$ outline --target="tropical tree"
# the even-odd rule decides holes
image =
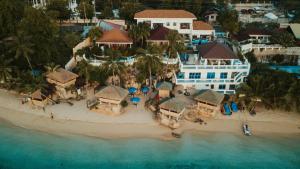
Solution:
[[[46,70],[46,73],[49,73],[54,72],[61,67],[59,66],[61,65],[57,65],[53,62],[50,63],[44,66]]]
[[[152,50],[155,48],[149,46],[147,50],[141,49],[137,50],[138,56],[136,65],[137,69],[141,70],[141,72],[145,71],[148,73],[149,77],[149,84],[151,88],[152,86],[152,74],[163,66],[162,65],[161,59],[159,55]]]
[[[31,42],[31,37],[25,35],[21,32],[19,32],[18,31],[17,36],[13,37],[11,51],[15,53],[15,58],[24,57],[26,60],[31,70],[33,70],[33,68],[30,60],[30,56],[34,53],[33,46],[34,46]]]
[[[129,30],[129,35],[133,40],[135,45],[138,42],[140,42],[141,46],[144,46],[144,43],[146,40],[150,35],[150,26],[146,23],[138,23],[136,26],[135,24],[131,25],[131,26]]]
[[[124,63],[119,62],[113,57],[111,57],[103,64],[102,69],[107,71],[107,75],[112,76],[112,83],[113,85],[117,84],[115,82],[115,77],[117,76],[121,78],[121,74],[123,76],[126,69],[126,65],[125,67]]]
[[[166,38],[167,38],[169,42],[168,45],[168,53],[170,58],[176,58],[178,52],[182,52],[185,48],[182,36],[177,32],[179,31],[174,30],[170,30],[169,33],[168,33]]]
[[[78,74],[86,79],[86,84],[88,84],[90,80],[90,75],[93,68],[89,63],[84,60],[81,61],[77,64]]]
[[[103,33],[101,29],[99,29],[101,28],[96,26],[92,28],[91,28],[88,34],[88,36],[93,43],[94,46],[95,44],[96,39],[101,37]]]
[[[92,19],[94,16],[94,7],[91,0],[80,0],[80,2],[77,8],[78,12],[79,11],[81,19],[82,18],[84,18],[84,23],[85,21],[85,19]]]
[[[68,1],[64,0],[51,0],[51,2],[50,0],[48,4],[47,2],[47,7],[46,7],[48,12],[53,12],[57,13],[57,15],[56,19],[58,19],[61,24],[63,20],[66,20],[70,18],[71,14],[71,11],[72,10],[68,9]]]
[[[291,34],[287,32],[281,32],[279,33],[277,32],[273,34],[272,35],[270,39],[271,43],[278,44],[279,44],[285,47],[289,47],[294,45],[295,44],[295,40],[292,34]]]
[[[227,10],[222,11],[217,18],[217,20],[223,28],[224,30],[229,32],[231,34],[237,33],[238,32],[240,28],[240,24],[238,20],[238,14],[235,10],[231,10],[225,9]]]
[[[12,77],[12,70],[13,72],[11,64],[11,62],[14,60],[6,58],[5,59],[4,55],[0,55],[0,60],[3,60],[0,63],[0,83],[5,83],[9,82],[9,81]]]
[[[24,9],[24,1],[22,0],[1,0],[0,3],[0,39],[4,38],[2,37],[7,37],[12,35],[16,33],[18,23],[19,23],[23,15]]]

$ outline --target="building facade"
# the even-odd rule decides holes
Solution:
[[[193,22],[197,19],[195,15],[187,11],[183,10],[145,10],[135,14],[134,18],[137,22],[138,23],[142,23],[144,22],[149,24],[152,30],[153,29],[162,26],[168,28],[168,29],[177,30],[179,34],[180,34],[184,35],[186,39],[192,39],[193,31]]]
[[[226,94],[234,94],[236,88],[239,84],[243,82],[248,75],[250,70],[250,64],[247,59],[243,62],[232,52],[230,48],[224,45],[214,42],[200,45],[199,52],[195,53],[181,55],[179,64],[180,68],[180,72],[176,74],[175,79],[177,85],[182,85],[186,88],[192,87],[198,89],[211,89],[218,92]]]
[[[31,3],[34,8],[42,8],[46,7],[46,5],[52,0],[30,0]],[[76,1],[77,0],[65,0],[68,1],[68,7],[74,14],[76,11],[76,9],[78,5]]]

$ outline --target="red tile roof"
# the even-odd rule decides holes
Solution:
[[[189,18],[196,19],[196,16],[190,12],[183,10],[143,10],[145,11],[137,12],[134,17],[135,18]]]
[[[215,42],[210,42],[212,43],[203,44],[205,45],[200,45],[199,50],[199,56],[206,59],[238,59],[238,58],[229,47],[219,43]]]
[[[96,42],[101,43],[108,43],[106,42],[113,43],[125,43],[132,44],[133,42],[131,38],[129,37],[127,32],[117,29],[111,29],[113,30],[103,32],[103,34],[99,39],[98,38]]]
[[[213,27],[209,24],[205,22],[201,21],[194,21],[193,24],[193,30],[213,30]]]
[[[165,28],[167,27],[159,26],[161,27],[157,27],[156,29],[151,30],[150,34],[150,38],[149,36],[148,40],[153,41],[160,41],[167,40],[167,38],[166,37],[170,30],[171,29]]]

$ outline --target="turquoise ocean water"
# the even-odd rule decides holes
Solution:
[[[164,141],[153,139],[131,139],[109,140],[77,136],[58,136],[19,128],[0,122],[0,169],[101,169],[141,169],[145,168],[156,169],[162,169],[166,168],[175,169],[194,169],[198,168],[205,169],[233,169],[237,168],[254,169],[260,168],[269,169],[300,169],[300,136],[265,136],[261,137],[255,136],[247,137],[228,134],[209,133],[197,134],[186,134],[180,139],[172,141]]]

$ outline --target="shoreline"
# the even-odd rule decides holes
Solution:
[[[129,111],[119,116],[115,117],[99,114],[85,110],[84,101],[76,107],[66,107],[69,105],[58,105],[52,106],[45,112],[42,110],[33,109],[26,105],[21,105],[20,100],[17,99],[18,95],[7,92],[0,91],[0,123],[1,119],[15,126],[31,130],[39,131],[57,135],[77,135],[107,139],[140,138],[151,138],[163,140],[171,140],[176,139],[171,135],[172,130],[169,128],[161,125],[153,119],[151,114],[146,114],[150,112],[134,112]],[[278,114],[270,114],[272,115],[266,114],[257,115],[256,117],[248,117],[248,122],[254,135],[260,136],[265,134],[269,135],[270,134],[300,134],[300,114],[286,114],[287,118],[281,118],[282,115]],[[215,119],[207,120],[207,125],[202,125],[186,121],[184,121],[179,129],[173,131],[184,134],[185,133],[197,133],[201,134],[201,132],[218,133],[231,133],[237,135],[243,135],[241,125],[240,115],[235,114],[231,117],[223,116],[219,116]],[[55,112],[53,121],[49,116],[49,112]]]

